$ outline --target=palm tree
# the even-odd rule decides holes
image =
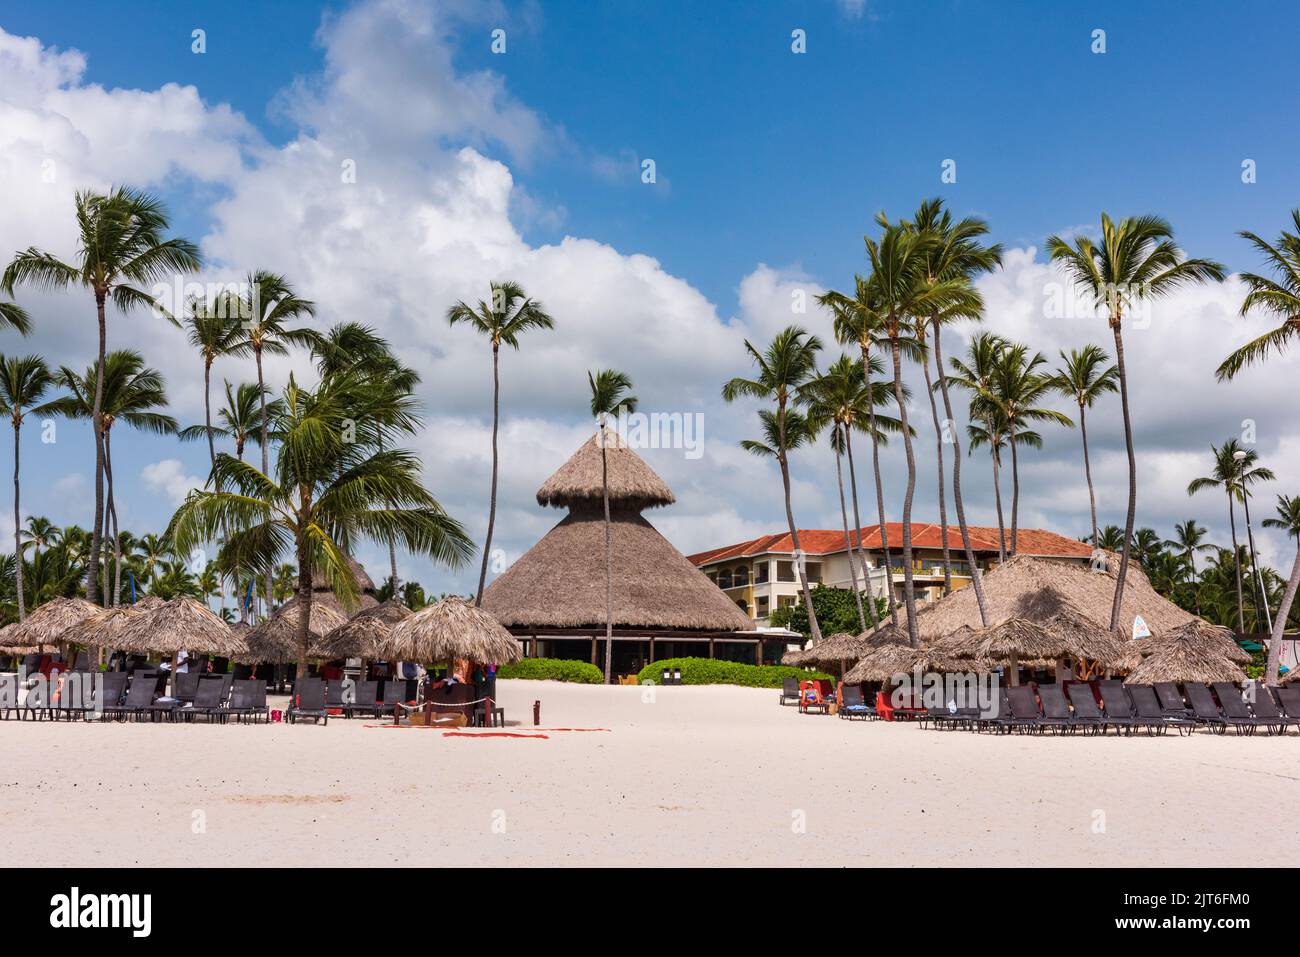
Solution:
[[[98,361],[81,375],[66,367],[61,367],[59,378],[72,395],[51,402],[51,408],[72,419],[91,418],[94,406],[91,390],[97,382],[100,390],[100,417],[95,428],[102,438],[105,475],[107,479],[107,508],[104,518],[104,533],[100,541],[107,541],[111,524],[116,570],[111,603],[118,604],[121,590],[121,554],[117,544],[117,517],[114,494],[111,455],[111,430],[119,419],[132,428],[157,434],[173,434],[178,430],[175,418],[156,410],[167,406],[164,379],[159,371],[145,366],[143,356],[132,350],[120,350],[108,353],[102,374]],[[106,586],[108,559],[106,554],[105,561]]]
[[[954,223],[950,211],[942,209],[942,199],[935,198],[921,202],[912,224],[913,228],[930,234],[936,239],[925,257],[925,285],[935,290],[939,283],[951,283],[951,305],[941,309],[937,304],[931,307],[927,322],[933,333],[933,353],[948,429],[940,427],[928,359],[922,360],[935,428],[941,529],[945,575],[945,592],[951,593],[951,562],[948,543],[943,447],[945,440],[953,444],[953,495],[962,542],[983,624],[988,624],[982,577],[970,540],[961,487],[961,447],[943,367],[941,331],[944,326],[965,319],[979,320],[984,302],[974,286],[974,278],[981,273],[990,272],[1001,264],[1002,245],[983,246],[979,240],[990,231],[985,220],[968,217]],[[925,345],[926,324],[923,320],[917,327],[918,340]]]
[[[287,563],[283,563],[276,566],[273,577],[273,589],[275,601],[278,606],[288,601],[293,595],[295,587],[295,580],[296,574],[293,565]]]
[[[1198,525],[1195,519],[1189,519],[1184,522],[1174,524],[1174,538],[1165,540],[1164,544],[1173,549],[1182,556],[1187,563],[1193,575],[1196,574],[1195,556],[1197,552],[1213,551],[1214,546],[1205,542],[1204,538],[1207,533],[1207,529]]]
[[[1277,518],[1266,518],[1262,524],[1266,527],[1282,530],[1297,541],[1297,553],[1272,629],[1265,673],[1265,680],[1269,685],[1277,684],[1282,640],[1300,581],[1300,497],[1278,496]]]
[[[1153,528],[1145,527],[1135,530],[1133,538],[1133,551],[1143,569],[1149,573],[1151,567],[1163,552],[1163,543],[1158,534]]]
[[[1188,571],[1186,560],[1181,556],[1170,552],[1160,551],[1150,556],[1147,566],[1147,571],[1152,585],[1158,593],[1168,598],[1172,596],[1184,581]]]
[[[1248,485],[1261,481],[1273,480],[1275,476],[1269,469],[1255,466],[1259,455],[1255,450],[1244,449],[1236,439],[1228,439],[1220,447],[1210,446],[1215,464],[1211,475],[1194,479],[1188,486],[1189,496],[1206,489],[1222,489],[1228,497],[1232,548],[1235,568],[1238,632],[1245,634],[1245,625],[1240,550],[1238,545],[1235,522],[1235,502],[1244,500]],[[1244,452],[1244,457],[1239,460],[1235,455],[1239,452]]]
[[[624,412],[631,413],[635,411],[638,399],[628,394],[633,384],[628,376],[615,370],[600,370],[594,374],[588,372],[591,414],[598,421],[602,468],[602,491],[605,529],[606,587],[606,636],[604,670],[605,683],[609,684],[612,667],[612,600],[613,578],[612,533],[609,501],[607,460],[608,418]]]
[[[175,323],[160,301],[143,291],[143,287],[199,270],[201,262],[197,246],[181,238],[164,239],[169,220],[164,204],[151,194],[120,186],[109,193],[77,192],[75,202],[79,238],[77,259],[71,264],[33,246],[17,253],[0,278],[0,289],[11,296],[16,286],[28,284],[47,289],[63,289],[74,285],[90,290],[95,298],[98,328],[97,370],[104,370],[107,352],[106,304],[110,295],[121,312],[146,305]],[[91,418],[96,450],[95,512],[90,554],[99,554],[103,520],[105,451],[100,430],[104,382],[96,379]],[[89,560],[86,569],[86,594],[93,602],[97,593],[98,560]]]
[[[215,303],[205,303],[192,299],[185,322],[189,344],[199,352],[203,362],[205,413],[205,434],[209,448],[210,466],[214,466],[216,457],[210,398],[211,368],[216,359],[228,354],[240,335],[238,316],[229,316],[227,307],[232,303],[231,297],[219,297]]]
[[[492,350],[493,394],[492,465],[488,523],[478,585],[475,595],[475,608],[481,604],[491,550],[497,501],[499,405],[500,391],[499,360],[500,348],[503,343],[518,351],[520,335],[531,329],[553,329],[553,319],[545,312],[541,303],[529,298],[518,283],[507,281],[490,283],[491,304],[481,300],[473,307],[460,300],[447,311],[449,325],[464,323],[488,339]],[[606,681],[609,677],[607,645]]]
[[[852,297],[832,290],[818,297],[818,303],[832,311],[835,339],[845,346],[856,345],[860,350],[865,386],[875,397],[874,384],[869,378],[871,374],[879,374],[883,368],[873,350],[884,346],[887,341],[883,316],[879,308],[878,290],[861,275],[855,277],[855,293]],[[867,431],[872,438],[872,462],[882,551],[887,571],[887,603],[892,625],[897,628],[897,607],[889,564],[889,543],[880,466],[880,447],[875,408],[879,403],[874,401],[868,406]],[[850,443],[848,447],[855,525],[861,527]],[[861,550],[860,531],[854,534]]]
[[[0,326],[7,326],[17,331],[22,335],[29,335],[31,328],[29,316],[20,306],[12,302],[0,302]]]
[[[727,382],[722,389],[722,397],[729,403],[743,396],[775,402],[775,411],[760,410],[760,419],[771,434],[771,452],[777,460],[782,477],[785,509],[805,607],[808,611],[812,640],[819,643],[822,637],[807,580],[806,564],[792,510],[788,452],[796,446],[792,440],[807,438],[789,427],[795,421],[802,426],[802,417],[791,408],[815,373],[816,355],[821,349],[821,340],[796,326],[790,326],[778,333],[762,353],[747,339],[743,344],[758,371],[755,379],[736,377]]]
[[[991,333],[980,333],[973,338],[968,348],[966,359],[951,358],[948,363],[954,374],[943,377],[945,391],[950,385],[962,388],[970,392],[969,409],[972,423],[967,430],[972,442],[971,453],[978,443],[988,445],[993,461],[994,479],[999,525],[999,563],[1005,562],[1007,555],[1000,492],[1000,479],[1001,451],[1005,444],[1005,431],[994,426],[996,406],[991,404],[979,404],[978,399],[989,391],[1002,354],[1007,344],[1005,340]],[[973,422],[978,412],[982,420],[978,426]]]
[[[25,617],[22,550],[23,542],[20,503],[20,435],[23,422],[27,415],[46,415],[53,411],[51,404],[41,402],[55,380],[44,360],[37,355],[7,357],[0,354],[0,415],[8,416],[14,432],[14,505],[15,581],[18,618],[21,622]]]
[[[382,541],[395,536],[411,550],[457,569],[473,555],[473,544],[460,526],[421,484],[418,457],[404,450],[377,451],[377,422],[392,423],[410,415],[410,401],[367,390],[365,380],[349,374],[326,377],[313,392],[300,388],[291,376],[284,394],[285,414],[275,423],[278,445],[275,473],[269,475],[224,453],[218,456],[215,476],[224,491],[193,491],[172,518],[166,535],[182,553],[229,530],[223,549],[232,565],[262,570],[269,579],[280,555],[292,546],[298,574],[299,630],[299,673],[305,673],[314,576],[318,570],[346,606],[357,601],[357,586],[346,557],[355,540],[364,537]]]
[[[269,474],[269,453],[267,395],[263,369],[263,355],[287,355],[290,344],[310,348],[320,340],[313,330],[287,328],[286,324],[316,315],[314,303],[298,296],[284,277],[265,270],[257,270],[247,277],[245,294],[228,307],[228,312],[240,318],[239,334],[229,347],[230,354],[253,357],[256,365],[260,407],[260,438],[262,473]],[[268,568],[264,583],[267,608],[272,606],[272,575]]]
[[[999,534],[999,564],[1005,563],[1007,556],[1006,532],[1001,487],[1001,477],[1002,455],[1007,446],[1006,425],[999,419],[988,418],[982,425],[973,421],[967,425],[968,443],[968,454],[973,455],[978,448],[988,447],[992,466],[995,505]]]
[[[178,431],[178,437],[183,441],[196,441],[206,439],[210,428],[213,435],[232,440],[235,446],[235,456],[242,460],[244,449],[249,441],[260,444],[260,409],[264,399],[269,418],[273,421],[283,415],[283,401],[278,398],[267,398],[266,390],[260,390],[255,383],[242,383],[235,389],[228,380],[224,384],[226,400],[225,405],[217,411],[218,425],[201,424],[187,427]]]
[[[151,581],[155,575],[158,567],[172,555],[172,546],[161,536],[149,532],[137,540],[141,567],[146,581]]]
[[[1248,240],[1261,252],[1277,278],[1273,279],[1251,273],[1242,273],[1241,278],[1249,290],[1239,311],[1244,316],[1255,307],[1282,320],[1281,325],[1248,343],[1233,353],[1221,364],[1216,373],[1219,382],[1231,379],[1246,366],[1262,360],[1272,351],[1282,354],[1295,336],[1300,335],[1300,209],[1293,209],[1291,214],[1296,233],[1289,233],[1284,230],[1275,244],[1270,244],[1252,232],[1244,231],[1238,234]]]
[[[1018,448],[1020,444],[1029,444],[1036,448],[1041,446],[1041,439],[1034,433],[1027,432],[1024,427],[1030,422],[1048,422],[1072,427],[1074,422],[1060,412],[1036,405],[1051,389],[1051,378],[1037,371],[1047,360],[1041,353],[1030,354],[1027,346],[1016,343],[1006,343],[994,370],[991,383],[978,400],[990,403],[997,409],[999,417],[1007,426],[1006,437],[1010,452],[1013,486],[1011,516],[1010,554],[1014,556],[1018,550],[1018,508],[1020,488],[1018,466]]]
[[[26,527],[22,534],[23,547],[25,550],[28,545],[32,546],[34,558],[42,549],[58,544],[63,531],[51,522],[47,517],[39,516],[28,516]]]
[[[1174,242],[1170,224],[1156,216],[1127,217],[1116,225],[1104,211],[1101,216],[1101,242],[1099,246],[1086,236],[1076,236],[1072,245],[1057,235],[1049,237],[1045,246],[1052,260],[1061,264],[1069,277],[1091,296],[1096,307],[1106,309],[1106,318],[1113,332],[1129,471],[1129,491],[1122,553],[1109,624],[1111,630],[1117,628],[1130,555],[1129,547],[1136,515],[1137,474],[1122,335],[1123,316],[1140,302],[1162,297],[1182,285],[1210,280],[1221,281],[1226,273],[1222,265],[1211,260],[1187,258]]]
[[[1118,391],[1118,368],[1115,364],[1106,365],[1110,357],[1098,346],[1090,344],[1067,354],[1063,349],[1059,353],[1062,360],[1050,382],[1052,388],[1074,401],[1078,408],[1086,479],[1090,506],[1092,542],[1096,542],[1098,529],[1096,500],[1091,470],[1086,424],[1086,412],[1102,395]]]
[[[1102,529],[1099,535],[1093,544],[1097,547],[1109,551],[1118,552],[1124,547],[1123,530],[1114,525],[1109,525]]]

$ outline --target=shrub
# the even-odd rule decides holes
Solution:
[[[524,658],[519,663],[501,666],[496,674],[499,679],[517,679],[548,680],[577,683],[602,684],[604,679],[603,671],[596,666],[584,661],[565,659],[541,658]]]
[[[809,672],[797,667],[778,665],[767,665],[759,666],[714,659],[687,657],[666,659],[653,662],[642,669],[638,675],[638,683],[660,683],[663,670],[680,668],[683,684],[699,685],[726,684],[757,688],[779,688],[785,678],[795,677],[801,680],[830,679],[829,675],[818,672]]]

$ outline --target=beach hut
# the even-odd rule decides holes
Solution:
[[[714,656],[720,642],[725,654],[755,646],[755,660],[762,662],[764,636],[755,633],[752,619],[669,542],[641,514],[644,509],[671,505],[676,499],[666,483],[625,443],[612,434],[606,442],[613,570],[614,671],[632,671],[640,661],[685,654]],[[542,485],[537,494],[538,505],[568,509],[568,515],[485,589],[481,605],[512,633],[527,642],[529,653],[571,657],[577,642],[588,643],[591,662],[597,662],[606,624],[606,560],[600,448],[594,435]],[[769,639],[784,645],[787,637],[777,634]]]
[[[308,656],[326,660],[357,658],[372,660],[382,657],[377,653],[378,644],[386,639],[394,626],[411,617],[413,613],[401,603],[394,600],[389,600],[358,612],[341,625],[334,628],[313,642]]]
[[[129,614],[114,636],[114,645],[118,650],[139,654],[158,654],[171,659],[171,671],[174,683],[179,652],[202,653],[228,658],[236,658],[246,651],[244,643],[233,634],[229,626],[203,603],[187,596],[181,596],[150,609]]]
[[[1065,643],[1071,651],[1066,657],[1076,659],[1079,665],[1077,677],[1086,680],[1099,676],[1101,672],[1128,671],[1141,662],[1141,655],[1136,642],[1126,636],[1111,631],[1103,625],[1071,608],[1065,608],[1042,623],[1045,630]],[[1058,681],[1062,676],[1061,662],[1058,661]]]
[[[1019,684],[1019,669],[1022,662],[1053,662],[1074,653],[1066,637],[1047,628],[1042,624],[1018,616],[972,633],[969,639],[975,643],[974,654],[975,658],[1006,662],[1009,684]]]

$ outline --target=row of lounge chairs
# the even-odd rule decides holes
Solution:
[[[59,720],[179,720],[192,721],[202,717],[209,721],[269,721],[265,682],[257,680],[233,681],[229,675],[178,675],[176,698],[160,694],[167,677],[153,672],[138,671],[129,675],[123,672],[103,672],[91,682],[88,675],[69,673],[57,682],[37,682],[20,703],[17,674],[0,674],[0,719]]]

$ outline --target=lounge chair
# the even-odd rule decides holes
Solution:
[[[1215,682],[1212,686],[1219,701],[1227,723],[1233,726],[1240,733],[1253,734],[1256,729],[1262,726],[1266,728],[1270,734],[1275,733],[1269,725],[1251,712],[1244,699],[1241,691],[1235,684],[1228,682]]]
[[[829,714],[830,700],[822,691],[818,683],[813,681],[801,682],[800,689],[799,713],[808,714],[814,709],[818,710],[823,714]]]
[[[1300,716],[1295,717],[1289,716],[1280,708],[1270,688],[1260,683],[1256,683],[1252,686],[1252,696],[1249,701],[1253,713],[1266,727],[1269,734],[1284,734],[1289,726],[1300,726]]]
[[[265,718],[267,711],[265,696],[266,692],[266,682],[253,679],[240,679],[233,681],[230,705],[226,710],[228,714],[235,717],[239,721],[248,718],[256,722],[259,716]]]
[[[1042,723],[1045,729],[1049,729],[1059,732],[1073,732],[1078,727],[1062,687],[1056,684],[1044,684],[1038,686],[1038,695],[1041,702],[1043,714]]]
[[[154,699],[155,684],[153,675],[146,674],[142,677],[132,677],[122,705],[104,705],[103,714],[122,719],[137,719],[142,716],[148,714]]]
[[[1097,686],[1102,700],[1102,708],[1106,715],[1116,717],[1135,717],[1135,711],[1131,700],[1123,681],[1118,679],[1105,679],[1097,682]]]
[[[7,720],[11,711],[21,721],[21,712],[19,706],[19,689],[18,675],[14,673],[0,674],[0,720]]]
[[[291,704],[286,713],[287,721],[292,724],[303,718],[311,718],[314,722],[319,721],[323,724],[328,724],[328,713],[325,702],[325,688],[322,678],[305,677],[296,681],[291,696]]]
[[[1280,705],[1288,717],[1300,719],[1300,686],[1287,686],[1276,689],[1276,695]]]
[[[1185,717],[1169,715],[1162,706],[1153,688],[1148,685],[1126,685],[1127,691],[1133,703],[1135,712],[1135,725],[1146,727],[1149,733],[1157,731],[1163,734],[1170,727],[1175,727],[1181,735],[1186,731],[1194,730],[1195,722]]]
[[[91,675],[87,672],[66,672],[52,687],[50,710],[49,714],[52,720],[62,719],[67,720],[83,719],[93,706],[93,686],[90,681]]]
[[[1174,717],[1194,718],[1193,713],[1184,700],[1175,683],[1171,682],[1156,682],[1153,687],[1159,702],[1165,714]]]
[[[199,682],[192,705],[176,713],[186,720],[192,721],[199,716],[205,717],[210,721],[215,720],[224,720],[225,716],[221,703],[222,697],[223,681],[208,679]]]
[[[389,677],[384,683],[382,701],[384,713],[391,714],[396,705],[406,703],[406,679],[394,678]]]
[[[1043,729],[1041,710],[1033,689],[1027,685],[1018,685],[1007,689],[1007,702],[1010,714],[999,716],[995,721],[1001,729],[1009,731],[1015,730],[1037,732]]]
[[[178,673],[175,683],[174,696],[185,705],[193,703],[195,699],[201,676],[198,672]]]
[[[1067,684],[1066,692],[1074,709],[1076,721],[1082,726],[1093,726],[1104,734],[1106,729],[1112,727],[1116,728],[1118,734],[1120,730],[1131,732],[1134,726],[1134,720],[1132,715],[1103,713],[1088,683]]]
[[[91,701],[90,713],[95,714],[102,718],[109,716],[109,709],[118,707],[126,690],[128,676],[123,672],[105,672],[100,675],[100,684],[95,690]]]
[[[1193,719],[1220,734],[1225,733],[1229,723],[1218,705],[1214,700],[1207,685],[1191,682],[1185,682],[1184,688],[1193,711]]]
[[[378,682],[374,680],[358,680],[355,686],[354,701],[345,705],[343,710],[346,717],[350,718],[354,715],[369,715],[375,717],[380,717],[380,706],[378,702]]]
[[[344,699],[345,684],[343,680],[329,680],[326,687],[326,708],[331,711],[344,712],[347,704]]]
[[[867,704],[863,696],[861,687],[856,685],[845,685],[842,690],[842,703],[838,713],[841,718],[870,720],[878,717],[874,708]]]
[[[800,698],[799,685],[799,679],[792,677],[782,679],[782,687],[779,702],[782,707],[791,702],[798,704]]]

